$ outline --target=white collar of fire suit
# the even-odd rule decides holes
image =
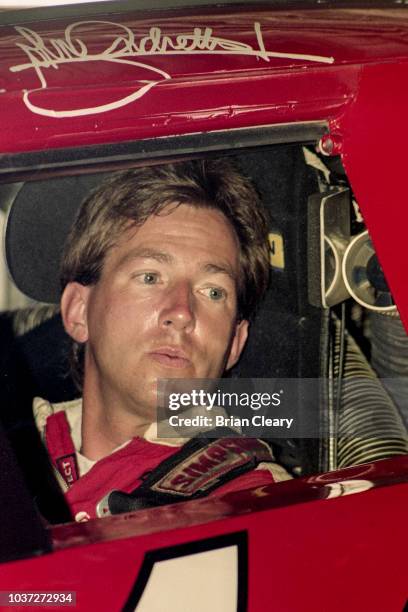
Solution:
[[[89,459],[80,452],[82,441],[81,435],[82,423],[82,397],[71,401],[53,404],[43,398],[35,397],[33,403],[33,411],[36,425],[43,439],[45,436],[45,426],[47,417],[60,411],[64,411],[68,421],[70,428],[71,437],[75,448],[80,476],[83,476],[97,462]],[[158,436],[158,430],[157,422],[152,422],[142,437],[147,441],[156,444],[174,447],[179,447],[186,443],[190,438],[188,437],[174,437],[174,430],[167,424],[169,434],[173,434],[173,437]],[[128,440],[121,445],[115,448],[112,453],[119,450],[128,444],[132,440]],[[166,424],[161,422],[160,429],[161,434],[166,433]],[[204,427],[199,430],[204,431],[213,427]],[[225,413],[222,409],[216,408],[215,411]],[[194,408],[194,415],[197,416],[197,408]],[[202,412],[205,413],[204,407]]]
[[[43,439],[45,434],[45,426],[47,418],[51,415],[61,411],[65,412],[70,428],[71,437],[76,450],[79,472],[82,477],[97,462],[94,460],[90,460],[80,452],[82,441],[81,437],[82,421],[82,397],[71,401],[53,404],[43,398],[35,397],[33,403],[33,411],[36,425]],[[179,447],[187,441],[185,438],[157,438],[157,425],[154,421],[148,428],[143,435],[144,439],[152,443],[175,447]],[[132,440],[128,440],[113,450],[112,454],[125,446]]]

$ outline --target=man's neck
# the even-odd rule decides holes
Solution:
[[[98,460],[110,454],[117,448],[134,437],[143,437],[151,423],[139,417],[136,411],[120,410],[120,398],[110,397],[100,389],[96,390],[87,386],[85,381],[83,392],[82,439],[81,454],[92,460]]]

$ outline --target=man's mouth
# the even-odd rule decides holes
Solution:
[[[178,368],[184,368],[188,367],[191,363],[185,352],[181,349],[174,347],[162,347],[150,352],[150,356],[157,362],[167,367]]]

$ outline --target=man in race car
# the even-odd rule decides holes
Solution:
[[[269,269],[266,217],[254,188],[226,158],[214,160],[197,160],[121,171],[100,185],[82,204],[65,246],[61,270],[62,293],[61,311],[65,329],[73,341],[73,366],[82,390],[82,400],[54,405],[38,398],[34,407],[35,417],[75,520],[86,520],[108,512],[101,502],[113,488],[128,493],[144,484],[146,474],[169,461],[173,467],[186,460],[178,456],[187,441],[183,439],[164,439],[157,436],[157,380],[165,378],[202,379],[218,378],[238,361],[247,339],[249,321],[267,286]],[[217,484],[209,495],[218,495],[290,478],[285,470],[274,462],[272,454],[268,449],[269,460],[259,459],[247,470],[224,480],[214,471]],[[222,461],[221,471],[228,471]]]

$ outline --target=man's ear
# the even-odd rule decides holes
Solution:
[[[61,313],[65,329],[72,339],[80,343],[85,343],[88,339],[87,310],[88,298],[89,300],[90,287],[81,284],[76,282],[71,282],[66,285],[61,298]]]
[[[242,351],[246,343],[248,335],[249,322],[246,320],[242,320],[236,324],[235,334],[232,342],[229,356],[226,367],[226,370],[228,370],[234,366],[238,361]]]

